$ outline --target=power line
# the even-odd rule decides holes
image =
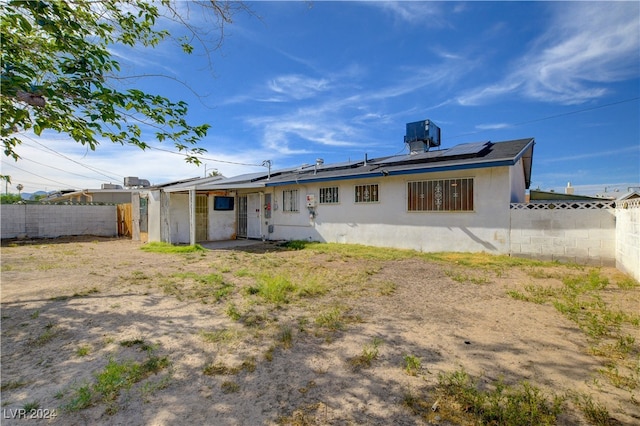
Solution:
[[[215,159],[198,155],[192,155],[185,153],[174,151],[149,145],[146,147],[156,150],[173,154],[179,155],[185,157],[189,156],[197,158],[200,160],[204,160],[214,162],[230,164],[237,165],[257,167],[264,167],[260,164],[256,164],[236,162],[232,161]]]
[[[56,183],[62,185],[66,187],[75,187],[72,185],[67,184],[69,183],[65,183],[48,178],[41,176],[37,174],[20,168],[12,164],[6,164],[5,162],[4,166],[9,166],[26,173],[33,175],[42,179]]]
[[[640,96],[631,98],[606,104],[567,112],[558,114],[535,119],[525,121],[512,124],[505,126],[505,128],[511,128],[534,123],[548,120],[561,117],[572,115],[604,108],[625,103],[639,100]],[[449,137],[449,139],[453,139],[461,137],[483,133],[492,130],[490,129],[483,129],[475,132],[471,132],[457,135]]]
[[[100,179],[93,177],[87,176],[72,172],[49,165],[33,160],[26,158],[23,156],[21,156],[20,159],[35,163],[36,164],[47,167],[73,175],[81,177],[92,180],[95,180],[100,182],[104,182],[104,179]]]
[[[101,169],[86,165],[63,154],[47,146],[28,136],[24,135],[23,136],[42,147],[48,150],[61,157],[101,175],[106,177],[112,181],[118,181],[125,176],[116,177],[105,174]],[[105,171],[109,173],[114,173],[109,171]],[[113,174],[117,175],[116,173]]]

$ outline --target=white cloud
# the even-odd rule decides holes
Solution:
[[[398,2],[394,1],[377,2],[365,3],[370,5],[382,8],[386,12],[391,12],[395,18],[403,22],[412,24],[425,25],[425,22],[428,22],[429,27],[442,27],[447,25],[444,15],[442,4],[435,2],[413,1],[404,1]],[[459,11],[458,8],[453,11]]]
[[[640,6],[634,2],[562,2],[547,4],[552,8],[553,16],[546,31],[538,38],[529,50],[512,64],[511,71],[501,81],[474,90],[459,97],[458,102],[463,105],[475,105],[485,103],[499,97],[516,93],[531,99],[566,104],[580,104],[604,95],[609,92],[605,84],[636,77],[640,58],[640,21],[638,17]]]
[[[536,161],[542,164],[549,163],[572,161],[581,160],[592,158],[600,158],[605,157],[616,156],[622,154],[634,154],[640,158],[640,146],[630,146],[617,149],[602,150],[589,153],[570,155],[571,156],[560,157],[542,158]]]
[[[314,96],[320,92],[326,91],[329,87],[329,81],[325,79],[319,79],[311,78],[299,75],[283,75],[269,81],[268,86],[271,91],[284,96],[298,100],[308,98]]]
[[[491,124],[487,123],[489,124],[482,124],[476,125],[476,128],[482,130],[494,130],[508,128],[512,125],[505,123],[497,123]]]
[[[207,170],[216,169],[225,176],[230,176],[262,170],[260,168],[231,163],[258,164],[266,158],[258,146],[255,150],[245,150],[240,154],[232,154],[213,152],[204,153],[201,167],[185,162],[183,155],[150,149],[143,151],[136,147],[105,142],[92,151],[69,139],[53,136],[38,137],[28,135],[23,137],[24,143],[18,147],[18,152],[24,159],[16,162],[6,157],[2,158],[2,174],[11,175],[12,187],[21,182],[25,187],[24,192],[33,192],[37,190],[48,190],[73,188],[78,189],[99,189],[102,183],[122,184],[124,176],[135,176],[149,180],[153,185],[191,177],[204,176],[206,163]],[[175,151],[171,144],[157,146],[171,151]],[[221,146],[232,146],[232,143],[220,143]]]

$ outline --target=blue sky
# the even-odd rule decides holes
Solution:
[[[129,50],[119,47],[113,49],[127,75],[162,74],[167,77],[145,77],[134,80],[142,89],[189,102],[191,122],[213,125],[201,146],[208,150],[201,167],[186,164],[179,155],[157,150],[142,151],[105,142],[93,153],[57,134],[24,135],[20,162],[2,158],[2,173],[12,175],[12,186],[22,182],[25,192],[66,188],[99,188],[101,183],[121,183],[123,176],[137,176],[159,183],[201,175],[214,167],[226,176],[265,170],[258,165],[272,159],[274,169],[295,166],[322,158],[327,163],[407,152],[403,140],[406,123],[430,118],[442,129],[442,149],[467,142],[536,138],[531,188],[560,191],[570,181],[578,193],[593,194],[640,185],[640,3],[636,2],[248,2],[254,14],[239,14],[226,28],[222,47],[207,58],[200,49],[187,57],[169,42],[154,50]],[[195,12],[192,23],[207,26]],[[172,145],[150,144],[170,150]]]

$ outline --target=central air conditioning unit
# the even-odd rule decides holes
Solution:
[[[131,177],[125,177],[124,180],[124,186],[127,187],[132,187],[140,185],[139,178],[137,177],[133,177],[129,176]]]
[[[440,146],[441,140],[441,129],[431,121],[429,119],[406,124],[406,134],[404,138],[404,142],[409,145],[410,153],[415,154],[428,151],[432,147],[436,147]]]

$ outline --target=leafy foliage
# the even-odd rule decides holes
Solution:
[[[22,197],[18,194],[3,194],[1,195],[0,196],[0,204],[13,204],[22,201]]]
[[[180,7],[169,0],[160,3],[143,0],[131,0],[107,2],[81,1],[23,1],[13,0],[0,3],[2,49],[1,64],[0,132],[5,155],[18,159],[17,146],[22,142],[16,134],[31,129],[37,136],[47,129],[68,135],[72,139],[94,150],[101,140],[147,148],[145,128],[152,128],[157,141],[172,141],[180,151],[184,151],[188,162],[200,162],[195,156],[206,150],[195,146],[206,135],[209,124],[191,125],[186,120],[188,110],[186,102],[173,100],[133,88],[127,89],[122,88],[119,62],[112,56],[112,47],[119,46],[154,48],[171,34],[156,24],[163,17],[180,23],[194,34],[198,30],[179,14]],[[228,23],[233,10],[229,2],[194,3],[223,23]],[[178,42],[185,53],[190,54],[194,47],[186,38],[179,38]],[[207,41],[199,37],[192,37],[204,45]]]

